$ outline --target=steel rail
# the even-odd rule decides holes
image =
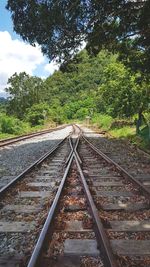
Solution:
[[[117,267],[117,265],[113,255],[112,252],[109,241],[106,236],[103,226],[98,216],[98,213],[91,195],[84,177],[82,170],[80,166],[80,162],[77,156],[78,152],[74,150],[70,139],[70,145],[72,149],[72,153],[67,166],[62,180],[52,205],[49,211],[48,216],[41,232],[33,252],[28,264],[27,267],[38,267],[42,266],[42,253],[45,247],[45,243],[46,241],[50,241],[50,236],[52,237],[53,224],[54,218],[56,214],[58,211],[58,207],[64,186],[72,163],[74,158],[76,162],[79,174],[80,174],[81,180],[90,208],[95,224],[96,231],[96,236],[98,243],[99,247],[103,252],[103,254],[105,258],[105,262],[107,265],[107,267]],[[76,149],[79,143],[79,137],[76,142]]]
[[[71,149],[70,153],[65,162],[66,167],[73,153],[74,148],[73,148],[71,140],[71,137],[69,135],[69,142]]]
[[[50,209],[46,220],[39,237],[33,252],[28,264],[27,267],[37,267],[42,266],[41,263],[41,257],[44,247],[45,241],[46,243],[47,237],[50,241],[50,233],[52,233],[53,224],[54,218],[56,214],[57,210],[60,200],[65,183],[74,157],[74,153],[72,153],[68,163],[66,167],[65,172],[59,187],[55,197],[52,205]]]
[[[145,196],[150,200],[150,193],[148,189],[143,185],[135,178],[130,174],[122,167],[110,158],[103,153],[103,152],[98,149],[83,135],[82,136],[82,137],[90,146],[95,152],[109,163],[113,164],[116,168],[117,169],[119,170],[124,177],[128,179],[136,185],[143,194]]]
[[[74,148],[74,151],[80,163],[81,165],[82,163],[82,161],[77,151],[77,148],[79,143],[80,137],[82,134],[82,130],[79,126],[75,124],[75,127],[79,129],[78,137]]]
[[[98,246],[99,248],[103,253],[104,260],[106,264],[107,267],[117,267],[117,264],[113,254],[112,249],[110,245],[110,243],[107,237],[103,226],[98,214],[98,212],[90,192],[85,178],[82,170],[76,156],[75,157],[76,163],[78,168],[83,186],[87,201],[89,205],[92,216],[94,220],[95,225],[96,237],[98,242]]]
[[[74,151],[80,163],[81,165],[82,163],[82,161],[77,151],[77,149],[80,139],[81,133],[82,135],[82,130],[80,130],[79,137],[78,135],[77,141],[74,148]],[[78,126],[77,127],[80,129]]]
[[[72,149],[66,161],[66,165],[69,161],[71,156],[72,156],[73,152],[76,153],[76,157],[77,156],[80,163],[81,165],[82,163],[82,161],[80,157],[77,152],[77,149],[76,151],[79,142],[80,136],[80,132],[79,135],[77,139],[74,148],[73,146],[71,138],[71,137],[70,135],[69,141],[71,149]],[[73,129],[74,129],[72,134],[74,134],[75,128],[76,127],[80,129],[78,126],[74,125],[73,124]]]
[[[96,237],[98,244],[98,248],[102,251],[104,263],[105,263],[107,267],[117,267],[118,265],[116,261],[110,244],[109,240],[106,235],[105,230],[101,221],[99,217],[97,208],[96,207],[91,194],[85,178],[79,162],[76,154],[74,154],[75,159],[80,176],[81,182],[83,186],[87,201],[89,205],[90,210],[95,224],[95,231]],[[78,152],[77,153],[78,155]]]
[[[58,128],[54,128],[47,130],[42,131],[35,133],[28,134],[26,135],[22,135],[17,137],[7,138],[9,139],[0,140],[0,147],[2,147],[13,144],[13,143],[17,143],[17,142],[29,139],[33,137],[39,136],[42,135],[53,132],[53,131],[57,131],[62,129],[66,127],[67,126],[62,126]]]
[[[32,170],[37,166],[38,166],[54,152],[55,152],[58,147],[69,137],[67,136],[54,146],[50,149],[51,150],[47,152],[37,160],[33,163],[20,174],[18,175],[11,181],[5,186],[0,189],[0,199],[3,195],[10,187],[15,185],[15,183],[21,179]]]

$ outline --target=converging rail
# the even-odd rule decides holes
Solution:
[[[101,247],[105,246],[106,239],[102,241],[102,227],[94,204],[82,171],[80,165],[80,158],[77,152],[77,148],[81,131],[78,127],[74,128],[74,132],[70,139],[71,155],[67,164],[65,173],[64,175],[50,211],[37,243],[31,258],[27,267],[42,266],[80,266],[80,260],[84,260],[84,256],[86,256],[86,261],[91,261],[91,264],[101,264],[103,267],[103,262],[100,253]],[[53,254],[56,248],[51,248],[51,244],[56,233],[59,233],[60,236],[67,232],[69,237],[64,239],[61,245],[63,246],[64,241],[64,256],[58,255],[57,259],[53,260]],[[106,262],[110,263],[111,258],[111,265],[109,264],[109,266],[115,267],[115,261],[110,251],[106,252],[105,257],[107,257]],[[60,229],[57,229],[58,221],[64,217],[68,217],[68,221],[61,222]],[[69,234],[73,233],[75,237],[78,236],[78,238],[70,238]],[[47,257],[47,251],[51,250],[51,255]],[[76,218],[76,220],[71,220],[72,216]],[[87,228],[82,227],[85,223]],[[83,217],[87,215],[87,220]],[[96,237],[94,232],[96,227]],[[79,212],[81,217],[79,221]],[[81,237],[83,233],[85,237]],[[85,194],[81,191],[84,190]],[[63,211],[61,212],[63,206]]]
[[[52,203],[63,174],[66,160],[70,152],[70,148],[68,140],[69,136],[67,136],[49,151],[35,162],[0,191],[0,232],[0,265],[17,266],[26,266],[25,262],[31,253],[38,232],[39,232],[46,217],[48,208]],[[21,256],[23,252],[25,256]]]
[[[65,242],[65,248],[66,250],[64,258],[58,259],[58,264],[56,261],[55,266],[59,265],[63,261],[66,265],[68,261],[72,265],[67,265],[71,267],[75,260],[74,257],[69,257],[71,256],[67,254],[76,254],[76,262],[77,266],[79,266],[79,262],[80,258],[79,256],[89,255],[93,257],[93,264],[95,260],[100,264],[103,264],[100,255],[100,251],[96,250],[97,245],[99,249],[103,251],[103,255],[105,255],[105,261],[108,265],[106,266],[112,266],[112,267],[116,266],[115,260],[113,256],[112,252],[109,247],[109,243],[108,242],[101,223],[98,216],[97,211],[89,190],[84,176],[82,170],[80,166],[79,156],[76,150],[79,142],[79,136],[77,136],[75,146],[73,146],[70,139],[70,145],[72,149],[72,154],[68,163],[67,168],[56,196],[52,207],[49,212],[49,215],[39,238],[37,244],[33,253],[30,261],[28,267],[38,266],[42,266],[45,264],[45,260],[42,256],[43,251],[47,245],[45,244],[52,241],[52,234],[55,222],[55,218],[59,211],[59,207],[63,192],[65,188],[67,181],[68,176],[72,165],[74,164],[73,160],[75,161],[77,170],[76,170],[79,174],[80,180],[79,180],[85,193],[85,198],[88,204],[90,211],[91,217],[95,226],[93,230],[96,234],[96,241],[92,239],[72,239],[74,240],[68,239]],[[82,189],[80,191],[74,192],[69,193],[79,197]],[[82,211],[82,207],[78,206],[80,207],[75,207],[74,212]],[[72,252],[68,252],[67,249],[69,245],[72,246]],[[80,228],[75,231],[84,232],[84,229]],[[92,251],[88,251],[90,248],[90,244],[93,244]],[[69,229],[66,231],[73,231],[73,229]],[[53,266],[53,263],[51,262],[50,266]],[[80,221],[76,221],[77,225]],[[79,131],[78,135],[82,133]],[[84,251],[84,246],[88,246],[86,247]],[[89,231],[87,228],[87,233]],[[94,245],[97,243],[96,247]]]
[[[105,266],[109,267],[134,266],[142,267],[149,266],[150,258],[150,253],[149,249],[150,245],[149,232],[150,228],[149,213],[149,192],[143,188],[142,184],[138,183],[125,171],[94,147],[83,135],[79,127],[76,127],[76,141],[70,139],[71,152],[62,181],[45,224],[31,258],[27,267],[52,266],[58,267],[61,266],[84,266],[88,263],[92,266]],[[86,221],[81,214],[82,211],[86,211]]]
[[[28,170],[24,178],[19,180],[15,185],[4,192],[1,204],[0,239],[5,238],[4,233],[7,232],[7,246],[11,247],[15,243],[16,247],[23,246],[16,251],[19,255],[23,252],[21,259],[13,258],[14,264],[18,264],[22,267],[26,266],[31,267],[58,267],[62,266],[67,267],[84,267],[88,266],[101,267],[150,267],[150,227],[149,192],[145,186],[138,182],[126,171],[89,142],[85,137],[82,131],[77,125],[73,125],[73,130],[66,140],[61,143],[55,151],[44,159],[42,157],[32,170]],[[10,260],[0,257],[0,264]],[[10,235],[17,232],[17,241]],[[17,219],[14,225],[14,213]],[[0,248],[0,252],[5,249]]]
[[[135,266],[142,267],[149,266],[150,262],[150,207],[149,203],[150,197],[150,192],[142,183],[137,180],[119,165],[112,160],[98,149],[83,135],[79,144],[78,151],[82,161],[82,168],[95,204],[105,232],[109,240],[110,248],[117,262],[117,266]]]

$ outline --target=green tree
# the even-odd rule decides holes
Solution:
[[[142,1],[126,1],[122,0],[114,1],[107,1],[91,0],[87,1],[83,0],[72,1],[56,0],[49,1],[43,0],[38,1],[34,0],[29,1],[25,0],[8,0],[7,7],[11,12],[14,25],[14,30],[22,36],[24,40],[29,41],[32,45],[36,42],[41,45],[43,51],[50,59],[58,57],[67,60],[75,53],[76,53],[83,41],[86,41],[88,50],[92,53],[97,54],[103,46],[104,46],[112,50],[117,48],[126,40],[135,40],[132,43],[132,47],[140,49],[149,58],[150,44],[149,36],[150,32],[150,4],[149,0]]]
[[[35,104],[30,108],[27,110],[26,115],[26,119],[31,125],[32,126],[43,124],[44,124],[44,121],[49,114],[49,107],[48,105],[44,103],[39,103],[41,104]]]
[[[8,103],[8,109],[9,113],[13,114],[20,118],[25,118],[26,114],[28,114],[28,119],[32,125],[43,122],[43,108],[38,108],[45,104],[49,107],[48,116],[58,123],[60,123],[70,119],[84,119],[85,116],[90,116],[94,113],[106,113],[114,117],[129,117],[135,114],[142,114],[147,110],[150,99],[150,87],[148,81],[148,75],[143,76],[140,72],[131,73],[130,69],[122,63],[119,62],[117,54],[113,54],[104,49],[96,56],[89,56],[86,50],[83,50],[67,63],[64,63],[61,69],[43,81],[39,78],[30,76],[25,73],[15,74],[10,78],[7,90],[10,96]]]
[[[41,79],[37,77],[32,77],[27,74],[23,72],[19,74],[16,73],[9,78],[8,81],[8,86],[6,89],[6,91],[9,95],[8,113],[11,114],[15,115],[19,118],[23,118],[25,112],[27,108],[31,107],[33,104],[41,102],[43,100],[43,96],[42,87],[43,83],[42,79]]]
[[[122,63],[116,62],[112,64],[109,64],[104,70],[104,75],[103,73],[104,78],[103,83],[99,88],[98,95],[100,95],[97,102],[97,106],[100,112],[101,111],[107,113],[112,116],[115,117],[129,117],[138,112],[138,108],[140,104],[141,101],[140,96],[140,90],[138,86],[135,82],[135,77],[130,74],[129,72]]]

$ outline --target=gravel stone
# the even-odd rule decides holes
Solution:
[[[87,137],[89,141],[109,157],[117,163],[132,175],[136,178],[141,175],[145,175],[145,177],[150,177],[150,156],[143,152],[127,141],[123,140],[119,140],[114,138],[108,137],[106,135],[102,134],[98,134],[96,133],[92,130],[86,127],[82,127],[86,137]],[[149,180],[149,178],[146,179]]]
[[[6,184],[11,181],[14,177],[18,175],[23,171],[30,165],[39,158],[47,152],[61,140],[67,136],[72,129],[71,125],[66,127],[66,128],[59,130],[46,134],[22,141],[18,142],[14,144],[10,145],[0,148],[0,183],[5,183]],[[7,176],[7,179],[4,178]]]

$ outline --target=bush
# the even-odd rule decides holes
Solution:
[[[67,120],[66,115],[64,112],[63,108],[58,106],[56,109],[56,107],[52,107],[52,110],[49,111],[51,111],[50,115],[52,120],[57,124],[61,124],[65,122]]]
[[[119,138],[131,138],[129,137],[135,136],[136,132],[135,127],[128,126],[124,126],[121,128],[116,128],[111,130],[110,132],[114,137]]]
[[[32,126],[44,124],[44,116],[40,113],[36,111],[32,112],[29,112],[28,115],[27,119],[28,121],[31,125]]]
[[[74,117],[74,118],[81,119],[81,120],[85,119],[85,117],[89,115],[89,112],[87,108],[82,107],[82,108],[79,109],[76,113]]]
[[[23,122],[18,119],[13,117],[9,117],[5,115],[3,115],[2,117],[1,115],[0,122],[0,127],[1,133],[16,134],[20,134],[24,132],[28,129],[29,125],[28,124]]]
[[[104,130],[108,130],[110,129],[113,122],[113,118],[111,116],[102,114],[95,114],[93,118],[92,119],[92,123],[96,124],[98,127],[103,129]]]

